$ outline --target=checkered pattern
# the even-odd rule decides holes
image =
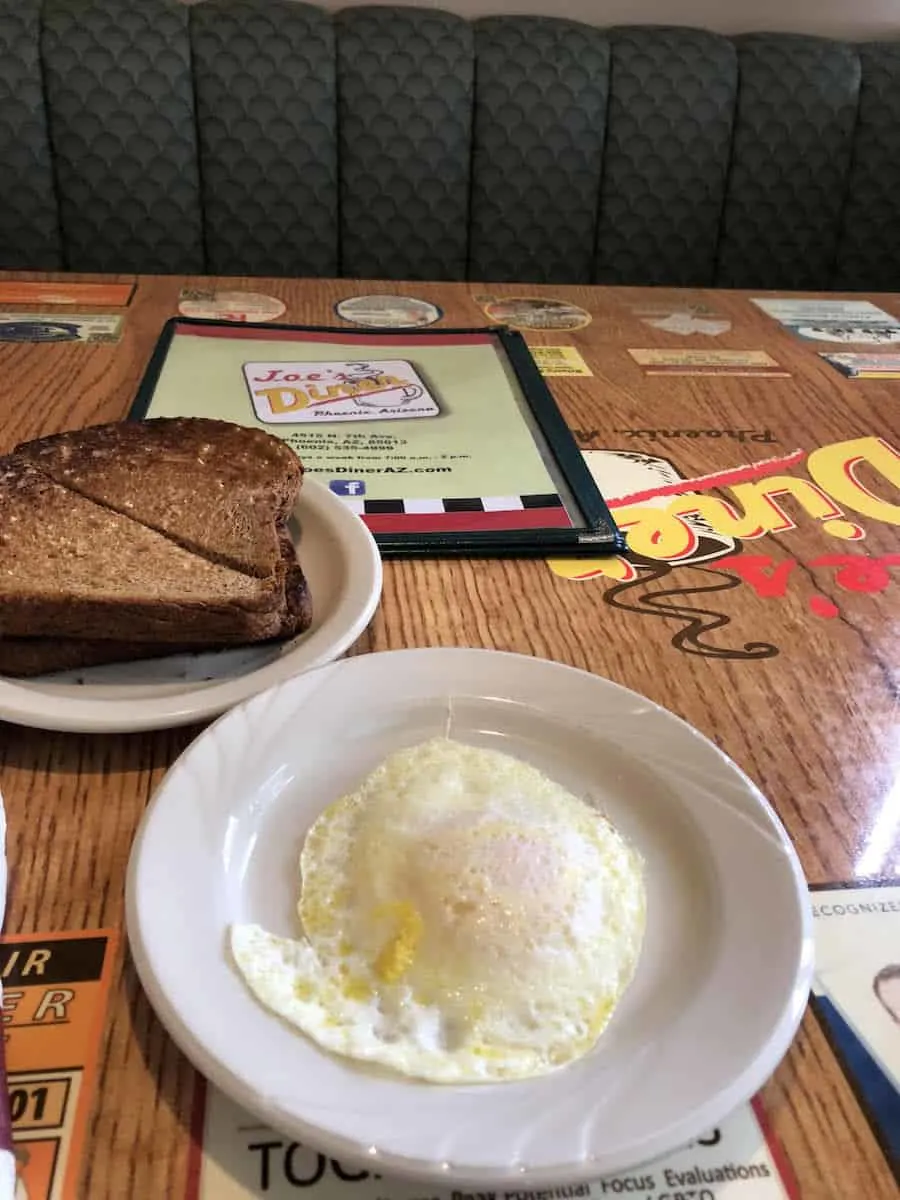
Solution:
[[[553,493],[536,495],[460,498],[426,499],[367,500],[361,497],[342,497],[350,509],[360,515],[373,515],[398,514],[413,515],[471,512],[503,512],[530,509],[563,508],[563,503],[559,495]]]

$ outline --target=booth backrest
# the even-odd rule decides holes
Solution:
[[[853,45],[808,36],[757,34],[728,38],[696,29],[647,27],[601,29],[553,18],[499,17],[470,21],[433,9],[362,7],[332,13],[292,0],[207,0],[192,7],[165,0],[0,0],[0,268],[90,271],[753,287],[758,288],[900,290],[900,43]]]

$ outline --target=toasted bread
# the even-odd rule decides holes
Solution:
[[[144,421],[107,424],[41,438],[18,446],[14,452],[60,485],[164,535],[210,561],[263,579],[274,574],[279,559],[278,527],[291,513],[302,483],[302,466],[294,453],[283,442],[265,432],[217,420],[201,418],[155,418]]]
[[[0,637],[0,674],[12,677],[33,677],[46,674],[117,663],[155,659],[170,656],[237,648],[235,646],[188,643],[161,643],[66,637]],[[295,564],[288,568],[286,588],[287,609],[280,637],[289,637],[305,630],[311,622],[311,604],[308,586],[299,565]]]
[[[299,572],[293,550],[286,557],[284,538],[273,524],[276,550],[274,569],[264,578],[244,573],[187,549],[171,538],[51,480],[29,455],[14,454],[0,461],[0,636],[55,637],[208,645],[250,642],[281,636],[297,627],[297,615],[290,616],[285,583]],[[194,476],[182,476],[182,492],[193,494]]]

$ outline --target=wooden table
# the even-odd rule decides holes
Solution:
[[[390,291],[435,301],[455,327],[484,324],[476,295],[544,294],[582,305],[594,319],[578,331],[528,334],[533,344],[575,345],[594,374],[549,381],[583,448],[627,452],[657,486],[779,458],[779,469],[747,478],[742,491],[760,527],[733,543],[713,532],[690,543],[683,517],[692,503],[674,494],[662,519],[659,508],[615,508],[641,555],[632,581],[623,563],[551,568],[543,561],[412,561],[387,564],[382,606],[356,652],[416,646],[482,646],[555,659],[618,680],[676,712],[717,742],[764,790],[786,824],[812,883],[900,873],[900,745],[898,733],[900,614],[900,383],[846,380],[816,353],[825,347],[794,337],[737,293],[442,285],[235,279],[227,287],[283,297],[290,322],[335,325],[334,302],[361,292]],[[122,926],[124,874],[134,827],[161,775],[198,729],[125,736],[66,736],[2,726],[0,783],[7,806],[12,879],[7,932]],[[123,949],[101,1056],[101,1073],[79,1196],[183,1196],[194,1076],[150,1011]],[[164,320],[176,312],[180,287],[213,281],[141,278],[118,346],[0,344],[3,413],[0,451],[35,435],[123,416]],[[885,1200],[898,1194],[887,1164],[815,1019],[808,1013],[795,1046],[762,1094],[766,1110],[806,1198]],[[766,349],[790,374],[789,378],[646,376],[626,351],[636,347]],[[667,333],[649,325],[633,309],[670,302],[707,305],[732,326],[717,337]],[[726,475],[716,490],[697,484],[706,511],[728,524]],[[900,316],[900,298],[872,296],[873,302]],[[449,607],[437,599],[445,591],[458,599]]]

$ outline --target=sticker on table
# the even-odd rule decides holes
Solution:
[[[718,336],[731,330],[731,320],[719,316],[709,307],[700,305],[675,305],[671,306],[635,306],[632,311],[647,325],[662,331],[686,336],[696,334],[711,336]]]
[[[0,280],[0,303],[13,304],[40,304],[61,305],[80,304],[102,306],[123,307],[128,305],[135,289],[135,281],[122,283],[51,281],[28,281]]]
[[[268,1128],[208,1084],[204,1110],[199,1104],[194,1150],[196,1157],[185,1200],[243,1200],[264,1196],[274,1200],[286,1200],[302,1191],[312,1200],[474,1200],[480,1194],[468,1189],[452,1189],[394,1179],[325,1156]],[[798,1195],[780,1148],[766,1129],[761,1107],[755,1102],[736,1111],[718,1128],[683,1150],[626,1174],[556,1190],[543,1182],[537,1191],[523,1187],[495,1192],[498,1200],[543,1200],[557,1195],[597,1200],[614,1195],[639,1196],[641,1200],[672,1200],[673,1196],[729,1200],[780,1200]]]
[[[183,289],[179,301],[179,311],[185,316],[197,319],[243,322],[264,322],[274,320],[285,312],[285,303],[278,298],[257,293],[195,289]]]
[[[577,330],[588,325],[592,319],[591,314],[582,308],[567,301],[537,297],[478,297],[478,301],[489,320],[519,329],[541,331]]]
[[[807,300],[756,298],[751,302],[803,340],[834,342],[849,344],[900,344],[900,320],[868,301],[856,300]]]
[[[115,930],[17,935],[0,938],[0,975],[2,979],[8,1084],[17,1178],[16,1196],[36,1200],[75,1200],[78,1183],[117,942]]]
[[[813,912],[815,923],[816,965],[813,987],[813,1007],[850,1082],[896,1176],[900,1183],[900,885],[813,889]]]
[[[0,311],[0,342],[64,343],[69,342],[114,343],[120,340],[123,317],[115,314],[67,314]]]
[[[443,318],[442,310],[432,303],[412,297],[379,294],[354,296],[339,301],[335,306],[337,316],[355,325],[374,328],[416,328],[430,326]]]
[[[530,351],[543,376],[572,376],[591,377],[593,373],[578,350],[571,346],[531,346]]]
[[[900,344],[900,325],[848,325],[826,324],[823,325],[788,326],[797,336],[809,341],[842,343],[843,344],[866,344],[881,345]]]
[[[262,422],[295,424],[348,421],[357,422],[406,419],[439,416],[439,406],[410,362],[403,360],[280,362],[248,362],[242,366],[255,414]]]
[[[823,353],[819,355],[846,377],[852,379],[877,379],[900,380],[900,353],[849,353]]]
[[[789,378],[789,372],[764,350],[689,350],[631,349],[627,352],[642,368],[646,375],[722,375]]]

